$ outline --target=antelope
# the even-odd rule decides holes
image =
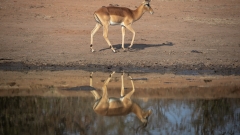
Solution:
[[[153,10],[150,5],[151,0],[146,0],[142,2],[142,3],[137,9],[133,10],[130,9],[125,7],[120,7],[111,5],[107,7],[104,6],[94,12],[94,17],[97,23],[96,24],[94,28],[91,32],[91,41],[90,48],[92,52],[94,52],[93,45],[93,37],[96,32],[103,26],[103,36],[110,48],[113,52],[116,52],[109,40],[108,37],[108,26],[111,25],[121,25],[122,27],[122,48],[125,52],[124,44],[125,30],[126,28],[130,31],[133,33],[132,40],[130,45],[128,48],[130,49],[133,45],[134,40],[135,36],[135,32],[132,27],[131,25],[136,21],[139,20],[146,11],[150,12],[150,14],[154,14]]]
[[[130,75],[129,77],[131,81],[132,87],[132,91],[131,91],[125,95],[124,84],[123,79],[124,73],[122,73],[121,78],[122,83],[121,86],[121,97],[119,98],[113,97],[109,97],[108,94],[107,90],[107,86],[112,77],[115,72],[112,72],[108,78],[104,83],[103,87],[102,88],[102,96],[99,95],[96,90],[92,90],[91,93],[94,95],[95,99],[95,103],[93,107],[93,110],[98,114],[105,116],[117,116],[126,115],[130,113],[134,113],[143,124],[139,126],[137,130],[142,127],[142,128],[146,127],[148,122],[148,118],[151,114],[152,113],[151,110],[145,111],[142,110],[140,106],[132,101],[131,98],[132,94],[136,91],[135,90],[132,77]],[[92,74],[94,73],[91,73],[90,76],[90,86],[93,87],[92,84]]]

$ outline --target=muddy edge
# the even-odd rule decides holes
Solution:
[[[201,63],[194,65],[186,65],[182,64],[176,65],[168,65],[170,66],[158,65],[142,64],[142,66],[137,66],[133,64],[120,65],[114,64],[116,65],[101,65],[85,63],[81,63],[81,65],[76,62],[77,63],[69,63],[65,65],[46,64],[46,65],[27,64],[23,62],[2,62],[4,63],[0,63],[0,70],[5,71],[20,71],[18,72],[27,71],[38,70],[48,71],[53,71],[74,70],[78,70],[91,71],[107,72],[114,71],[119,72],[123,71],[139,73],[155,73],[166,74],[171,73],[169,74],[184,75],[203,75],[201,74],[208,75],[240,75],[240,67],[233,67],[230,65],[209,65],[207,66],[202,63]]]

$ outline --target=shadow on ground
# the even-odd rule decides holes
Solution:
[[[171,42],[165,42],[167,43],[157,44],[133,44],[132,48],[130,49],[129,50],[131,52],[133,52],[146,49],[146,48],[155,47],[169,46],[173,46],[175,44]],[[117,51],[120,49],[122,49],[122,45],[120,44],[116,44],[118,45],[113,45],[113,46],[116,50]],[[129,49],[127,48],[131,45],[129,44],[125,44],[126,51],[127,50]],[[109,48],[110,47],[99,50],[100,51],[108,50]]]
[[[89,86],[77,86],[75,87],[68,88],[64,88],[61,90],[75,91],[88,91],[97,90],[93,87]]]

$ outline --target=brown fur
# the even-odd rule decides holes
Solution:
[[[94,29],[92,30],[91,35],[91,43],[90,48],[91,46],[91,51],[94,52],[94,49],[92,48],[93,42],[93,38],[94,34],[98,31],[101,26],[103,26],[103,36],[114,53],[115,51],[115,50],[110,42],[108,38],[108,26],[111,25],[121,25],[122,27],[122,49],[124,49],[125,51],[124,44],[125,28],[126,28],[132,32],[133,34],[131,45],[128,47],[131,48],[133,44],[135,36],[135,31],[131,28],[132,23],[140,19],[143,14],[147,11],[149,11],[152,15],[153,13],[153,9],[149,6],[150,0],[145,0],[136,10],[132,10],[128,8],[124,7],[109,6],[107,7],[104,6],[94,12],[94,17],[97,23]]]
[[[107,91],[107,86],[114,73],[114,71],[110,76],[104,83],[104,84],[102,88],[103,93],[101,97],[95,90],[91,91],[95,98],[95,105],[93,106],[93,110],[97,113],[104,116],[113,116],[126,115],[132,112],[133,113],[137,116],[140,121],[145,124],[148,122],[148,118],[151,113],[151,111],[143,111],[140,106],[132,101],[131,98],[132,95],[135,91],[134,85],[131,76],[128,77],[131,79],[132,87],[133,87],[132,91],[131,91],[125,95],[124,85],[123,80],[123,73],[121,77],[122,82],[121,93],[121,98],[109,97]],[[92,75],[91,73],[90,81],[90,85],[92,88]]]

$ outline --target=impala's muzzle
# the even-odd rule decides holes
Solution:
[[[153,14],[154,12],[152,8],[150,6],[150,11],[149,9],[150,14]]]
[[[146,128],[146,127],[148,123],[148,121],[143,123],[142,122],[142,126],[141,124],[138,128],[137,126],[136,133],[140,130]]]

